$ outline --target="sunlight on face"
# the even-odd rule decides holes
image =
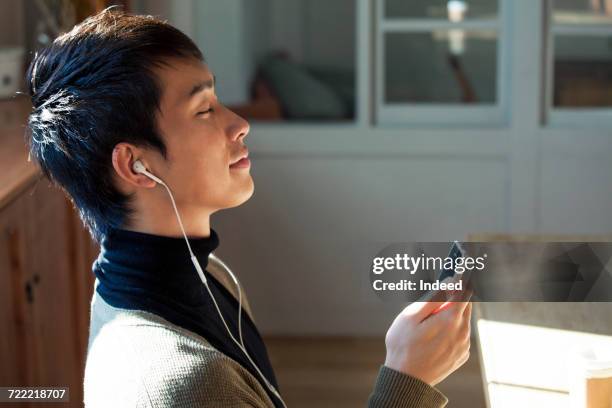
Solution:
[[[221,209],[235,207],[247,201],[253,195],[254,185],[250,172],[250,161],[246,158],[248,151],[244,143],[249,130],[249,123],[222,105],[216,96],[214,78],[206,64],[196,60],[172,60],[170,66],[162,68],[157,71],[163,89],[158,117],[158,125],[168,151],[168,161],[160,160],[160,167],[163,171],[162,178],[171,185],[176,195],[177,203],[184,208],[205,209],[213,212]]]

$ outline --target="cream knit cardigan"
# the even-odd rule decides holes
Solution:
[[[273,403],[260,383],[251,373],[235,361],[211,346],[205,338],[171,323],[157,315],[147,312],[115,308],[104,301],[94,289],[91,305],[90,330],[84,384],[84,404],[90,408],[109,408],[132,407],[142,408],[181,407],[241,407],[274,408]],[[369,407],[439,408],[446,406],[447,400],[440,392],[421,381],[386,367],[382,365],[369,401]],[[236,297],[236,290],[223,264],[212,254],[206,270],[214,276]],[[251,309],[243,293],[243,309],[252,318]]]

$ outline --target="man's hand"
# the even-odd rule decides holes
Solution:
[[[469,356],[470,342],[470,326],[472,303],[465,301],[453,301],[462,297],[453,295],[450,303],[432,301],[420,302],[415,302],[406,307],[395,319],[387,332],[385,340],[386,348],[385,366],[417,378],[433,386],[440,382],[466,362]]]

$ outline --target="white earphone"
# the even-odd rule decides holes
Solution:
[[[201,280],[205,286],[212,299],[216,309],[230,337],[238,347],[244,354],[260,376],[270,391],[281,401],[282,405],[286,408],[286,405],[275,387],[269,382],[249,355],[243,342],[241,324],[242,297],[241,288],[238,280],[228,267],[223,268],[228,271],[238,290],[239,297],[238,328],[240,342],[234,337],[229,328],[213,295],[203,270],[197,258],[193,252],[183,226],[181,218],[172,193],[170,189],[163,180],[149,172],[140,160],[136,160],[132,166],[133,171],[146,176],[157,183],[165,187],[170,197],[178,222],[189,252],[191,260]],[[221,261],[216,258],[221,264]]]

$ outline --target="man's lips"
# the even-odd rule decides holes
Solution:
[[[250,167],[251,163],[249,159],[248,158],[244,158],[242,159],[241,159],[237,162],[229,166],[233,169],[236,168],[246,168]]]
[[[250,161],[248,158],[248,150],[245,151],[245,152],[238,156],[239,157],[230,164],[230,168],[246,168],[250,167]]]

